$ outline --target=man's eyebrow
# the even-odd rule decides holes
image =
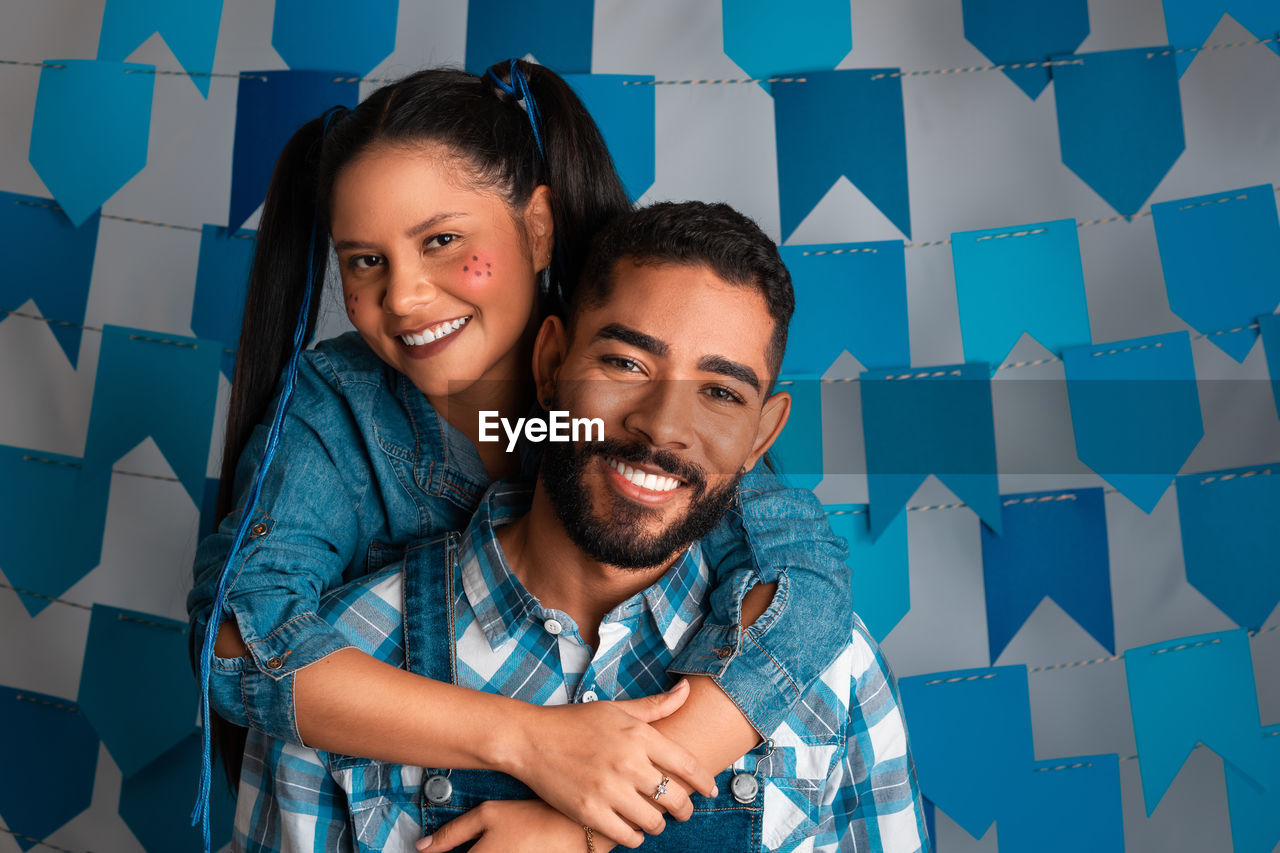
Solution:
[[[453,211],[446,211],[434,215],[411,227],[404,232],[406,238],[412,238],[430,230],[444,221],[457,217],[464,217],[465,213]],[[334,246],[335,251],[342,251],[348,249],[365,247],[373,244],[367,241],[355,240],[348,240],[335,241]]]
[[[761,388],[758,377],[754,370],[745,365],[720,356],[703,356],[698,363],[698,368],[703,371],[727,376],[748,385],[759,394]]]
[[[667,344],[659,339],[619,323],[611,323],[601,328],[592,338],[593,343],[600,340],[615,340],[628,345],[633,346],[656,356],[664,356],[668,354],[669,348]]]

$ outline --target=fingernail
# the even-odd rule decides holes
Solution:
[[[432,845],[432,836],[426,836],[415,843],[415,848],[419,851],[427,850]]]
[[[675,692],[684,688],[688,686],[689,683],[687,678],[683,677],[670,689],[669,693],[670,692]]]
[[[719,792],[718,785],[713,787],[711,797],[714,798],[718,797]]]

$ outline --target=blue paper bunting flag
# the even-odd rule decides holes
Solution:
[[[350,71],[263,71],[243,72],[239,81],[233,154],[228,230],[236,231],[263,201],[275,165],[285,144],[303,124],[322,115],[325,110],[336,105],[354,107],[358,100],[358,85]]]
[[[1009,853],[1032,851],[1039,853],[1075,853],[1082,850],[1091,853],[1124,853],[1123,818],[1118,755],[1110,754],[1061,758],[1034,762],[1023,776],[1021,784],[1027,786],[1027,808],[1001,811],[998,825],[1000,849]]]
[[[40,257],[41,271],[39,276],[7,275],[0,277],[0,309],[15,310],[29,299],[34,299],[41,315],[60,322],[50,323],[48,327],[73,366],[77,365],[99,229],[100,215],[92,212],[79,227],[74,226],[51,199],[0,192],[0,253],[7,257]],[[0,323],[7,319],[7,315],[0,315]]]
[[[1280,315],[1270,314],[1258,317],[1257,321],[1264,348],[1270,380],[1277,411],[1277,416],[1280,417]]]
[[[29,148],[29,162],[74,225],[80,226],[146,165],[155,74],[151,65],[91,60],[55,59],[41,69]],[[93,128],[92,134],[85,134],[85,128]]]
[[[655,174],[655,89],[653,76],[580,74],[564,76],[597,123],[630,199],[635,202],[653,185]]]
[[[81,479],[87,488],[94,480],[109,478],[111,465],[150,435],[197,506],[203,502],[222,347],[218,342],[172,336],[108,325],[104,330],[92,402]]]
[[[721,0],[724,53],[766,90],[770,90],[769,78],[793,72],[835,68],[852,49],[851,8],[848,0]]]
[[[990,657],[993,664],[1044,597],[1050,598],[1113,655],[1115,646],[1104,496],[1101,488],[1075,490],[1004,495],[1002,533],[997,536],[984,527],[981,534]]]
[[[1063,356],[1067,389],[1078,458],[1145,512],[1151,512],[1204,434],[1189,338],[1185,331],[1131,340],[1065,350]]]
[[[147,853],[165,853],[202,849],[201,828],[191,826],[189,818],[195,781],[200,778],[201,741],[199,735],[192,735],[122,783],[119,802],[119,814]],[[236,806],[235,798],[229,791],[219,767],[215,765],[210,790],[211,849],[217,851],[230,841]]]
[[[275,0],[272,45],[290,69],[328,69],[336,67],[349,70],[359,76],[366,76],[395,49],[399,0],[361,0],[357,15],[347,0]]]
[[[1090,33],[1087,0],[1056,0],[1027,3],[1022,0],[963,0],[964,37],[996,65],[1032,65],[1028,67],[1002,69],[1003,73],[1033,99],[1037,98],[1050,81],[1050,70],[1045,64],[1053,55],[1072,53]]]
[[[98,739],[85,717],[73,702],[57,697],[0,685],[0,767],[5,768],[0,774],[0,817],[19,847],[26,851],[90,806],[99,750]]]
[[[1263,728],[1258,734],[1258,748],[1263,757],[1264,771],[1258,785],[1229,764],[1225,765],[1226,789],[1230,819],[1233,853],[1272,853],[1280,843],[1280,725]]]
[[[191,322],[192,331],[201,338],[222,342],[223,350],[221,362],[222,373],[230,380],[234,376],[235,352],[224,352],[237,348],[247,285],[254,251],[253,232],[243,231],[233,234],[221,227],[205,224],[202,230]]]
[[[1176,639],[1128,650],[1124,654],[1129,696],[1147,816],[1151,815],[1197,743],[1203,743],[1259,785],[1267,775],[1267,760],[1258,747],[1259,715],[1248,634],[1243,629]]]
[[[975,838],[981,838],[993,822],[1007,813],[1024,811],[1029,804],[1026,775],[1034,757],[1026,666],[1015,666],[943,672],[900,679],[899,690],[922,794]]]
[[[785,246],[778,249],[792,277],[796,303],[782,371],[822,375],[845,350],[868,369],[910,363],[907,297],[904,252],[902,240],[864,243]]]
[[[108,503],[109,482],[101,481],[82,487],[79,481],[80,459],[0,444],[0,569],[13,586],[39,595],[18,594],[30,615],[37,615],[55,599],[78,582],[100,563]],[[57,543],[55,559],[51,553],[50,543]]]
[[[1056,65],[1053,70],[1062,162],[1122,215],[1136,214],[1185,149],[1179,88],[1173,55],[1167,47],[1153,47],[1055,57],[1055,61],[1079,63]]]
[[[909,239],[910,224],[905,131],[901,79],[896,68],[805,72],[805,82],[778,82],[773,85],[782,239],[788,238],[843,174]]]
[[[878,538],[929,474],[933,474],[997,533],[1001,528],[1001,506],[999,497],[989,370],[985,362],[949,366],[871,370],[862,373],[860,383],[872,536]]]
[[[819,377],[811,375],[781,375],[776,391],[787,392],[791,398],[791,407],[786,425],[769,451],[769,456],[776,466],[779,476],[793,488],[814,489],[824,477],[821,385]]]
[[[1244,361],[1258,336],[1249,326],[1256,315],[1273,312],[1280,300],[1280,227],[1274,190],[1269,184],[1152,205],[1152,213],[1170,308],[1196,330],[1205,333],[1241,329],[1231,334],[1208,334],[1208,339],[1238,362]]]
[[[106,0],[98,48],[97,59],[122,61],[154,33],[159,33],[184,70],[191,73],[190,79],[204,97],[208,96],[223,5],[223,0],[188,0],[176,4],[168,0]]]
[[[531,55],[541,64],[553,68],[561,74],[574,73],[586,74],[591,72],[595,0],[559,0],[552,15],[543,5],[515,0],[468,0],[465,58],[466,71],[482,75],[489,66],[499,61]]]
[[[198,693],[190,671],[186,623],[95,603],[92,611],[77,701],[124,776],[128,778],[197,730],[195,723]]]
[[[910,609],[910,599],[907,513],[896,516],[878,539],[872,539],[868,521],[868,507],[864,504],[825,505],[832,530],[846,541],[850,552],[847,562],[852,574],[852,599],[854,609],[877,642],[882,642]]]
[[[1178,476],[1176,486],[1186,579],[1241,627],[1260,629],[1280,600],[1280,525],[1280,463]]]
[[[1163,9],[1169,42],[1181,50],[1175,57],[1179,77],[1200,53],[1193,48],[1199,48],[1211,34],[1224,14],[1229,12],[1237,22],[1260,39],[1269,39],[1267,46],[1274,52],[1280,53],[1280,46],[1274,39],[1280,28],[1280,8],[1271,0],[1163,0]]]
[[[1018,226],[962,232],[952,235],[956,295],[966,361],[986,361],[994,372],[1025,332],[1055,353],[1066,347],[1086,345],[1091,339],[1076,221],[1066,219]]]

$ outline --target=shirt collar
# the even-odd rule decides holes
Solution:
[[[512,572],[496,537],[496,529],[527,512],[532,496],[532,486],[526,482],[503,480],[493,484],[485,494],[464,536],[459,555],[463,591],[491,647],[495,650],[514,636],[531,620],[543,621],[549,614]],[[658,581],[619,605],[606,616],[606,621],[617,621],[635,616],[641,610],[646,611],[668,649],[673,652],[684,643],[691,628],[700,625],[711,575],[698,543],[694,542]]]

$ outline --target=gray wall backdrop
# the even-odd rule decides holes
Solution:
[[[1114,212],[1059,160],[1053,86],[1033,103],[998,71],[903,79],[913,239],[943,239],[955,231],[1065,218],[1088,220]],[[656,181],[644,199],[726,200],[756,218],[776,239],[780,232],[772,100],[755,84],[658,87]],[[1280,168],[1280,58],[1263,46],[1202,53],[1180,81],[1187,149],[1151,197],[1153,202],[1276,181]],[[105,204],[104,212],[191,226],[226,222],[237,89],[235,79],[213,78],[207,100],[182,76],[156,77],[148,166]],[[909,513],[912,610],[883,644],[899,676],[989,665],[977,516],[964,508]],[[101,564],[63,596],[182,619],[199,513],[178,483],[114,476]],[[1185,581],[1173,489],[1148,516],[1117,493],[1106,497],[1117,649],[1236,626]],[[85,332],[78,370],[71,367],[44,323],[13,317],[0,321],[0,443],[82,456],[101,335]],[[199,234],[103,220],[85,321],[189,335]],[[723,52],[719,0],[596,0],[592,72],[653,74],[659,79],[747,77]],[[1168,307],[1151,217],[1081,229],[1080,238],[1094,342],[1103,342],[1188,328]],[[1114,752],[1125,758],[1136,753],[1122,661],[1029,675],[1037,758]],[[1206,434],[1184,473],[1280,460],[1280,427],[1266,383],[1209,383],[1204,380],[1267,378],[1261,345],[1240,365],[1204,340],[1193,342]],[[963,37],[960,0],[852,0],[853,49],[839,67],[937,68],[989,64]],[[1230,836],[1221,759],[1198,748],[1150,819],[1144,813],[1137,760],[1121,760],[1126,843],[1132,851],[1228,851]],[[0,683],[75,699],[89,620],[86,610],[54,605],[32,619],[11,590],[0,589]],[[102,0],[7,0],[0,9],[0,60],[96,56]],[[923,366],[963,361],[950,250],[935,247],[906,250],[912,364]],[[394,77],[425,65],[463,63],[467,9],[464,0],[401,0],[396,50],[370,76]],[[27,159],[39,69],[4,65],[0,75],[0,190],[50,196]],[[142,847],[116,813],[122,775],[102,748],[92,807],[46,840],[70,851],[136,851]],[[1108,654],[1054,604],[1046,600],[995,663],[1035,667]],[[225,0],[214,70],[229,72],[286,67],[271,46],[272,0]],[[789,240],[792,244],[902,238],[896,228],[842,178]],[[1080,52],[1167,44],[1160,0],[1092,0],[1090,34]],[[1049,452],[1074,459],[1067,405],[1038,411],[1001,411],[997,392],[997,444],[1002,455],[1036,440]],[[855,471],[863,450],[856,385],[828,385],[823,429],[829,471]],[[1263,725],[1280,722],[1280,631],[1251,640]],[[1001,476],[1001,493],[1101,483],[1078,463],[1053,476]],[[949,853],[998,850],[999,827],[975,840],[939,812],[936,848]],[[866,501],[864,477],[832,474],[816,490],[827,503]],[[116,464],[116,469],[173,476],[149,438]],[[155,35],[128,58],[172,70],[181,66]],[[996,374],[999,382],[1063,377],[1060,362]],[[0,275],[40,275],[39,257],[9,257]],[[1207,42],[1251,41],[1255,38],[1227,17]],[[955,498],[930,479],[911,504],[949,503]],[[1048,353],[1025,337],[1009,358],[1040,358]],[[847,353],[827,376],[855,376],[860,367]],[[330,299],[325,328],[341,332],[345,319]],[[221,435],[216,427],[207,471],[216,476]],[[18,851],[14,838],[0,832],[0,853]],[[229,391],[222,379],[219,418]]]

